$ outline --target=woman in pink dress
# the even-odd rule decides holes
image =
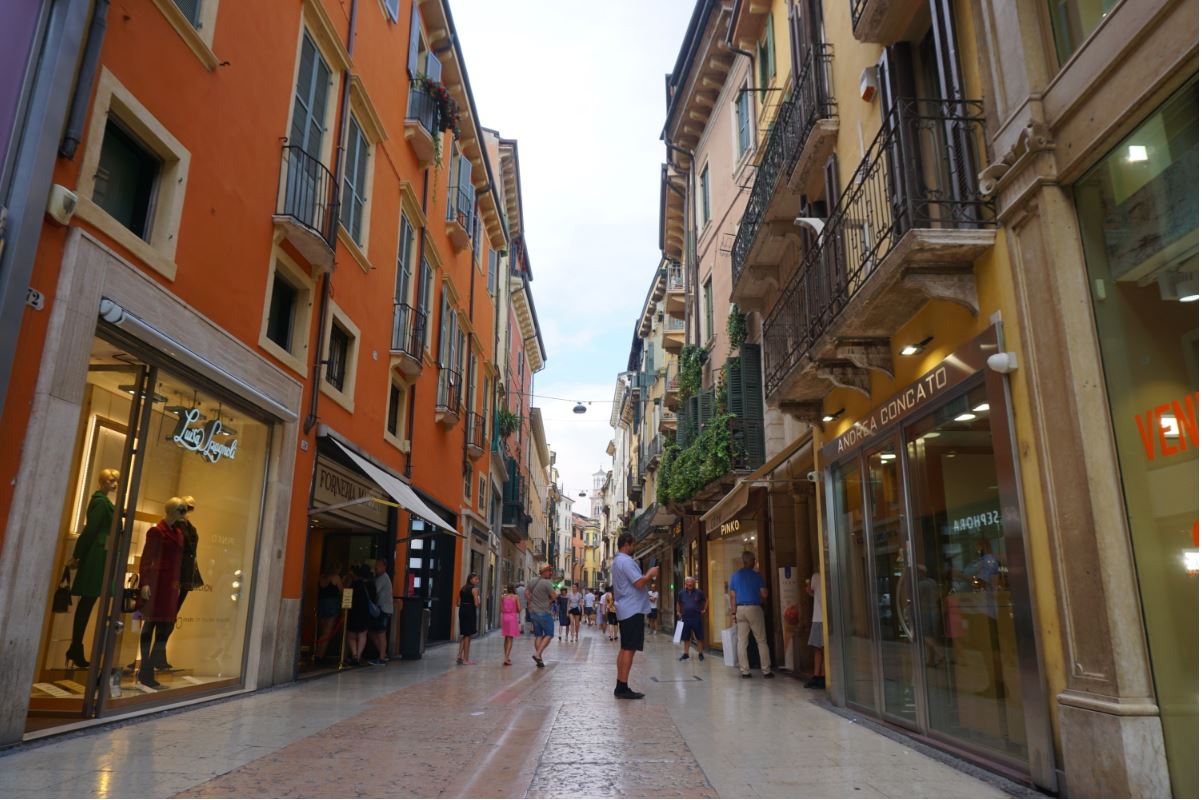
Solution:
[[[501,599],[501,620],[502,634],[504,638],[504,665],[511,665],[510,657],[514,638],[520,634],[519,605],[518,599],[514,585],[508,585]]]

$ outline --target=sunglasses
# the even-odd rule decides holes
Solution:
[[[178,513],[187,513],[189,507],[184,505],[180,505],[174,509]]]

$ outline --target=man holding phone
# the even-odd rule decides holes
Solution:
[[[642,699],[644,694],[633,690],[627,685],[635,653],[644,649],[645,618],[651,609],[646,586],[658,575],[659,567],[654,565],[644,574],[632,556],[634,548],[634,535],[628,532],[621,535],[618,540],[618,554],[614,559],[612,568],[614,593],[620,637],[620,648],[617,658],[617,679],[614,696],[620,699]]]

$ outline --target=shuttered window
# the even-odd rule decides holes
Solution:
[[[735,466],[739,469],[755,469],[763,465],[766,457],[763,426],[764,409],[762,388],[761,357],[759,345],[744,344],[738,354],[727,360],[727,410],[735,417],[733,435]]]
[[[751,93],[745,85],[738,93],[736,104],[737,153],[739,157],[743,156],[751,146],[752,140],[752,120]]]
[[[400,0],[384,0],[384,5],[390,19],[395,22],[399,19]]]
[[[395,291],[395,302],[409,304],[412,280],[412,270],[414,250],[414,231],[406,216],[401,214],[401,227],[397,260],[397,273]]]
[[[289,144],[300,147],[311,157],[320,160],[324,131],[324,121],[331,78],[330,68],[321,56],[311,36],[306,31],[302,41],[291,128],[289,136]]]
[[[361,127],[353,115],[350,115],[347,139],[347,160],[343,185],[342,206],[340,214],[340,222],[357,244],[364,247],[363,234],[364,210],[367,200],[366,193],[370,147]]]
[[[174,0],[175,4],[180,10],[191,25],[198,30],[201,26],[200,15],[202,0]]]
[[[417,0],[412,3],[411,10],[409,45],[407,68],[410,79],[419,72],[419,62],[422,55],[422,33]]]

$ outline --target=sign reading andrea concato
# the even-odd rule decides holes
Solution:
[[[985,367],[988,357],[998,351],[998,337],[996,327],[992,326],[976,338],[962,346],[945,360],[863,418],[855,422],[845,431],[822,448],[822,455],[824,463],[831,463],[852,450],[863,441],[870,439],[890,425],[899,422],[902,418],[941,402],[950,391]]]

